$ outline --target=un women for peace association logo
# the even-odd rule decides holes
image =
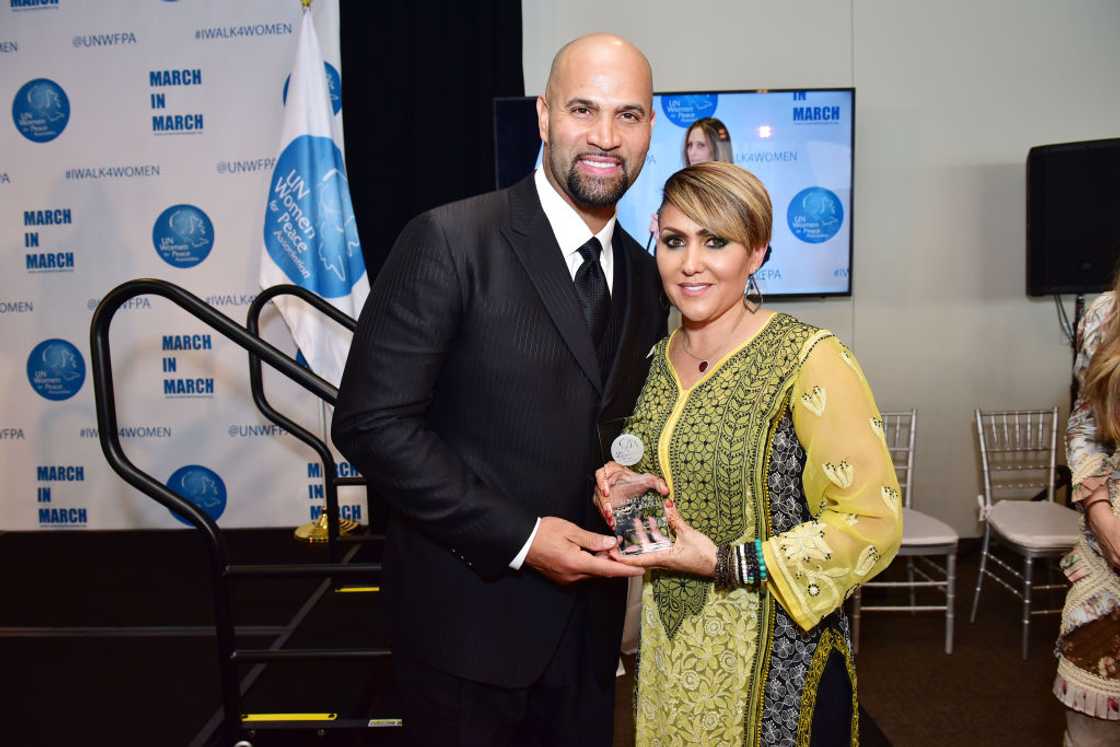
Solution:
[[[337,70],[329,62],[324,62],[327,85],[333,114],[337,115],[340,111],[342,106],[341,93],[341,79]],[[285,79],[282,92],[282,103],[286,106],[289,87],[291,77],[290,73]]]
[[[86,375],[86,370],[83,358],[79,350],[71,343],[65,340],[55,338],[42,341],[33,348],[27,360],[27,372],[29,383],[38,394],[48,400],[59,401],[68,399],[76,394],[81,388]]]
[[[363,277],[365,269],[341,153],[331,138],[302,135],[292,140],[276,161],[270,185],[270,197],[265,213],[263,239],[270,257],[292,282],[329,299],[348,296],[355,283]]]
[[[24,137],[33,142],[40,143],[51,141],[60,135],[67,125],[70,117],[70,104],[65,92],[56,82],[44,78],[38,78],[25,83],[17,92],[12,105],[12,116],[16,127]]]
[[[687,127],[697,120],[713,116],[718,104],[718,94],[687,94],[683,95],[662,95],[661,100],[662,110],[667,118],[676,125],[682,127]]]
[[[153,244],[160,257],[171,266],[179,268],[188,268],[194,266],[204,261],[214,246],[214,232],[213,225],[207,214],[197,207],[189,204],[178,204],[165,209],[157,219],[153,227]]]
[[[222,516],[227,504],[227,492],[225,484],[219,475],[209,468],[199,465],[186,465],[173,472],[167,483],[167,487],[182,498],[194,505],[216,521]],[[183,524],[192,525],[188,521],[174,512],[170,513]]]
[[[844,213],[843,206],[838,196],[831,191],[822,187],[809,187],[799,192],[790,203],[787,213],[787,221],[791,232],[799,239],[807,243],[821,243],[833,237],[840,229],[843,223]]]

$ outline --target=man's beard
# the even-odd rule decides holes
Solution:
[[[586,206],[599,208],[614,206],[623,196],[631,184],[627,166],[624,161],[620,161],[621,173],[617,179],[611,180],[605,180],[583,175],[577,169],[578,157],[572,161],[566,176],[565,185],[570,196],[577,202]],[[557,164],[553,161],[553,174],[558,173]]]

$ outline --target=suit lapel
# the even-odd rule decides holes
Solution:
[[[617,394],[619,377],[628,374],[620,364],[621,361],[636,360],[637,352],[633,349],[638,343],[637,336],[632,332],[636,322],[637,304],[640,295],[637,288],[638,279],[635,275],[635,264],[624,244],[622,227],[617,225],[611,242],[614,253],[614,283],[616,288],[626,287],[623,297],[624,306],[621,310],[621,325],[613,359],[608,373],[603,400],[603,411],[609,411]]]
[[[603,391],[602,376],[594,347],[570,275],[551,227],[540,205],[532,175],[510,189],[511,219],[509,227],[502,230],[529,277],[565,343],[581,368],[598,393]]]

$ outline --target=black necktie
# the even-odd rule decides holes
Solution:
[[[582,310],[594,343],[597,347],[606,329],[610,311],[610,296],[606,279],[599,260],[602,247],[598,239],[593,237],[578,249],[584,261],[577,270],[574,280],[574,284],[581,303]]]

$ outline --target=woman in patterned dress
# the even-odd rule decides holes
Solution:
[[[1062,559],[1062,567],[1072,583],[1064,607],[1057,649],[1059,662],[1053,691],[1067,708],[1067,727],[1064,744],[1071,747],[1120,744],[1120,572],[1120,455],[1115,448],[1120,436],[1120,317],[1115,312],[1115,300],[1120,287],[1120,273],[1116,289],[1095,299],[1080,323],[1074,373],[1081,387],[1067,426],[1067,459],[1072,472],[1073,502],[1084,512],[1081,535],[1072,552]]]
[[[859,743],[855,679],[843,602],[855,588],[888,565],[900,544],[902,528],[899,488],[873,396],[854,356],[831,333],[757,306],[752,275],[765,260],[771,233],[772,206],[765,188],[754,175],[730,163],[710,162],[686,168],[668,179],[659,216],[657,263],[668,298],[682,312],[682,327],[651,350],[651,369],[627,429],[645,443],[644,455],[632,470],[663,478],[667,514],[676,539],[671,550],[618,560],[650,568],[644,577],[640,656],[636,697],[636,740],[640,745],[849,745]],[[597,499],[606,519],[610,520],[610,484],[629,470],[612,462],[597,471]]]

